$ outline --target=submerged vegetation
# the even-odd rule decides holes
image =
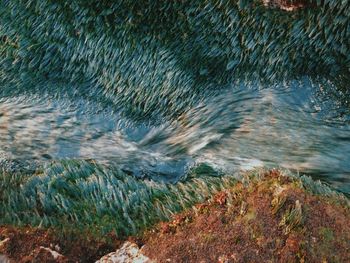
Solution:
[[[84,87],[86,93],[98,93],[110,99],[132,116],[154,117],[168,115],[177,116],[197,102],[210,90],[217,90],[231,84],[237,78],[274,80],[283,78],[287,79],[303,75],[324,75],[336,78],[348,76],[350,59],[349,44],[350,34],[348,30],[350,7],[347,1],[316,1],[313,7],[290,12],[267,8],[258,0],[221,1],[217,0],[175,1],[65,1],[5,0],[0,3],[0,80],[2,93],[17,93],[21,90],[28,92],[40,88],[45,90],[49,86],[58,89],[63,85]]]
[[[150,167],[152,175],[143,173],[142,167],[123,166],[104,159],[80,157],[80,153],[91,148],[79,145],[64,157],[52,158],[49,154],[40,152],[39,164],[20,169],[5,169],[6,161],[0,163],[0,224],[18,227],[35,227],[42,230],[29,231],[31,235],[45,236],[45,229],[49,228],[59,232],[70,231],[86,233],[97,239],[113,234],[120,240],[152,229],[151,235],[141,237],[142,241],[152,245],[146,252],[161,260],[173,257],[177,263],[186,257],[194,261],[199,258],[197,252],[202,250],[204,256],[225,262],[227,258],[248,261],[244,256],[261,250],[260,261],[276,257],[285,262],[295,259],[313,261],[319,254],[326,260],[346,262],[350,260],[347,246],[350,242],[349,200],[329,187],[308,177],[280,171],[254,170],[247,174],[223,172],[217,159],[230,154],[230,149],[248,146],[232,144],[214,161],[215,169],[205,161],[219,151],[224,144],[250,133],[242,142],[250,145],[250,150],[227,160],[240,162],[251,159],[250,169],[268,153],[248,143],[253,137],[276,133],[269,141],[279,138],[276,149],[287,139],[286,145],[294,152],[302,150],[292,143],[297,140],[306,145],[301,164],[310,170],[327,158],[336,167],[340,151],[346,155],[349,151],[343,144],[348,144],[350,60],[350,5],[348,1],[336,0],[309,1],[290,12],[264,5],[275,1],[247,0],[226,1],[218,0],[193,0],[169,1],[147,0],[77,0],[73,1],[51,0],[1,0],[0,5],[0,102],[10,97],[16,102],[4,106],[0,116],[5,134],[0,142],[16,141],[16,136],[26,137],[29,133],[12,134],[8,127],[12,119],[5,114],[15,114],[18,106],[25,111],[14,118],[32,119],[28,112],[36,101],[46,101],[46,94],[52,94],[51,100],[37,108],[37,120],[43,118],[54,127],[63,126],[55,133],[56,152],[71,146],[67,137],[79,134],[82,144],[91,137],[98,138],[106,133],[111,133],[101,142],[99,151],[105,151],[111,142],[119,144],[111,153],[120,153],[122,161]],[[53,106],[61,97],[89,99],[94,102],[86,108],[71,107],[80,114],[64,114],[66,99],[57,109]],[[322,99],[333,100],[327,120],[309,90],[299,97],[291,92],[302,93],[303,84],[315,89]],[[286,88],[278,83],[287,81],[290,94],[279,101],[273,99],[278,93],[243,93],[246,89]],[[329,152],[327,147],[316,147],[318,140],[306,142],[309,135],[322,138],[338,138],[332,147],[339,147],[337,153]],[[95,123],[95,119],[82,122],[74,121],[87,113],[103,111],[107,107],[112,109]],[[274,104],[299,104],[284,115],[271,115],[274,110],[284,111]],[[229,245],[242,254],[218,255],[207,249],[209,244],[219,253]],[[108,113],[121,123],[101,130],[96,128],[108,119]],[[59,132],[79,124],[79,129],[60,137]],[[216,150],[194,159],[206,146],[212,146]],[[338,182],[348,175],[348,167],[342,165]],[[260,115],[252,116],[261,110],[268,118],[260,123]],[[95,131],[81,135],[80,131],[92,123],[90,129]],[[295,135],[290,127],[295,124],[303,132]],[[140,150],[133,163],[128,153]],[[175,219],[156,228],[151,227],[158,223],[172,219],[175,214]],[[24,140],[26,144],[34,142],[44,149],[48,144]],[[12,148],[0,144],[0,154]],[[261,125],[264,131],[254,134],[252,130]],[[45,107],[52,107],[54,112],[49,118]],[[317,133],[306,132],[316,127],[324,130]],[[188,239],[187,234],[194,234],[195,244]],[[22,235],[21,230],[12,230],[13,235]],[[146,152],[152,157],[150,161],[142,156]],[[317,123],[302,127],[302,122]],[[7,232],[0,233],[0,243]],[[21,100],[35,102],[17,104]],[[14,127],[21,131],[23,123]],[[158,244],[165,247],[160,254]],[[296,118],[296,122],[282,121]],[[244,108],[248,102],[254,106]],[[232,101],[225,97],[236,96]],[[268,235],[275,235],[265,242]],[[258,156],[253,151],[262,151]]]
[[[173,184],[137,179],[124,173],[116,167],[107,168],[98,164],[85,161],[68,161],[56,163],[45,170],[31,175],[24,175],[1,173],[0,198],[1,203],[0,212],[0,224],[30,225],[42,227],[54,227],[67,230],[72,229],[84,231],[88,229],[90,233],[98,237],[113,232],[120,238],[136,234],[160,221],[169,219],[173,215],[207,199],[214,194],[228,188],[238,182],[232,175],[220,176],[213,175],[210,167],[204,165],[192,169],[185,181]],[[334,198],[347,204],[347,199],[323,184],[315,182],[307,176],[296,177],[289,173],[290,178],[295,177],[301,186],[312,193]],[[287,211],[280,224],[285,225],[287,232],[300,223],[301,208],[297,202],[294,207]],[[242,176],[242,182],[249,185],[251,180],[259,179],[263,171],[258,170],[247,176]],[[279,211],[286,201],[277,194],[273,200],[275,214]]]
[[[210,170],[204,166],[193,169],[194,174],[197,168],[201,171],[201,175],[197,177],[192,177],[183,182],[179,182],[175,185],[147,180],[137,179],[124,173],[116,167],[106,167],[86,161],[67,161],[54,164],[47,168],[42,172],[38,172],[32,175],[1,173],[0,188],[0,224],[32,225],[36,226],[80,229],[84,231],[89,228],[90,233],[100,236],[113,231],[119,237],[135,234],[141,230],[159,221],[168,219],[175,213],[190,207],[194,204],[203,201],[214,193],[223,189],[234,183],[235,179],[231,177],[220,177],[210,176]]]

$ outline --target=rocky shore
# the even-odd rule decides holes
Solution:
[[[0,226],[0,262],[7,262],[156,262],[350,262],[350,209],[349,200],[336,192],[324,191],[322,195],[315,190],[326,186],[294,177],[290,177],[277,170],[272,170],[253,175],[247,175],[233,187],[217,193],[207,201],[177,215],[169,222],[162,222],[136,237],[119,238],[112,233],[104,238],[91,237],[87,234],[73,236],[72,233],[56,233],[55,230],[36,229],[28,227],[18,228],[7,226]]]

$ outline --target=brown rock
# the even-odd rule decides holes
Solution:
[[[31,255],[24,257],[21,261],[21,263],[33,263],[38,262],[57,263],[67,263],[68,259],[59,253],[55,251],[50,249],[50,248],[41,247],[36,249],[31,253]]]

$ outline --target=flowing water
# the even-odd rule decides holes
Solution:
[[[257,82],[238,81],[223,89],[203,95],[175,118],[143,119],[133,119],[126,114],[116,105],[102,103],[103,97],[96,95],[76,96],[67,89],[60,88],[55,92],[40,91],[21,93],[2,92],[0,99],[0,164],[4,167],[12,162],[20,163],[24,162],[39,165],[62,159],[92,159],[105,164],[117,165],[128,173],[138,177],[150,177],[173,182],[185,177],[190,168],[203,163],[210,165],[218,172],[227,174],[262,166],[273,167],[281,167],[308,174],[327,182],[343,192],[350,193],[350,115],[347,97],[337,85],[327,79],[306,77],[295,80],[263,85]]]

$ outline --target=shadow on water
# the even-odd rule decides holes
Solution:
[[[274,167],[278,166],[309,174],[330,184],[342,191],[350,193],[350,134],[348,97],[334,82],[321,78],[304,77],[296,80],[266,85],[256,82],[236,81],[226,88],[200,96],[195,103],[172,118],[158,120],[144,119],[132,119],[117,105],[108,102],[103,95],[86,92],[83,94],[67,88],[53,89],[37,90],[20,94],[2,93],[0,104],[0,165],[5,166],[15,162],[30,162],[39,165],[62,159],[92,159],[105,164],[117,165],[129,174],[142,178],[146,177],[175,182],[186,176],[189,169],[203,163],[208,164],[220,173],[232,173],[260,166]]]

